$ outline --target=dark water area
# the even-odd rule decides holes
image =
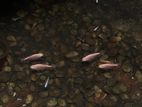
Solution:
[[[142,107],[142,29],[142,18],[141,20],[142,12],[142,1],[138,0],[97,0],[85,0],[28,0],[6,0],[5,2],[0,4],[0,61],[0,107],[80,107]]]

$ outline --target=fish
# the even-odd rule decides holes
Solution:
[[[101,55],[100,54],[99,52],[97,53],[93,53],[86,56],[82,58],[82,62],[89,62],[93,60],[95,58]]]
[[[106,70],[108,69],[112,69],[118,67],[119,65],[120,64],[115,64],[111,63],[109,64],[100,64],[98,67],[98,68]]]
[[[46,88],[48,86],[49,78],[50,77],[48,77],[45,83],[44,88]]]
[[[96,26],[93,30],[93,31],[97,31],[99,27],[100,26]]]
[[[43,70],[50,69],[48,68],[53,68],[53,66],[52,65],[44,64],[33,64],[35,65],[31,65],[30,68],[30,69],[38,71]]]
[[[96,0],[96,3],[100,2],[98,1],[100,0]]]
[[[21,60],[24,61],[31,61],[36,60],[44,56],[44,54],[42,53],[36,53],[38,54],[34,54],[27,57]]]

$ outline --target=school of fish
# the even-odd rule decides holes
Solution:
[[[98,69],[99,68],[104,70],[111,69],[119,67],[119,64],[115,64],[110,61],[99,61],[102,63],[98,65]],[[38,71],[50,69],[48,68],[55,68],[51,65],[47,64],[42,63],[44,64],[35,64],[30,66],[30,69]],[[90,62],[99,57],[100,55],[101,57],[101,53],[97,52],[93,53],[92,53],[85,56],[80,60],[83,62]],[[33,54],[22,59],[22,61],[32,61],[37,60],[43,57],[45,55],[42,53],[35,53],[37,54]]]

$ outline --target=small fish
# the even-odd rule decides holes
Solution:
[[[115,68],[119,66],[118,64],[114,64],[110,63],[112,64],[100,64],[98,67],[101,69],[108,70],[106,69],[111,69]]]
[[[52,65],[44,64],[33,64],[35,65],[31,65],[30,68],[33,70],[37,70],[37,71],[41,70],[45,70],[50,68],[54,68],[53,67]]]
[[[98,30],[99,26],[96,26],[93,30],[94,32]]]
[[[96,3],[100,2],[98,1],[100,0],[96,0]]]
[[[16,96],[16,92],[14,92],[13,95],[14,98]]]
[[[23,61],[31,61],[36,60],[44,56],[43,53],[36,53],[38,54],[34,54],[27,57],[22,60]]]
[[[50,77],[48,77],[45,83],[44,87],[46,88],[48,86],[49,78]]]
[[[100,55],[100,53],[93,53],[91,54],[90,54],[82,58],[82,62],[87,62],[92,61],[92,60]]]

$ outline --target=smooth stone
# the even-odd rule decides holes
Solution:
[[[126,72],[130,72],[132,68],[126,64],[122,66],[123,70]]]
[[[90,48],[88,44],[82,43],[84,44],[81,44],[82,49],[88,51]]]
[[[57,99],[56,98],[52,98],[48,100],[50,101],[47,102],[47,106],[49,107],[53,107],[57,105]]]
[[[133,103],[128,103],[124,104],[124,107],[135,107],[133,105],[135,104]]]
[[[104,73],[104,77],[109,79],[113,77],[112,76],[111,73]]]
[[[110,98],[113,102],[117,102],[117,100],[118,100],[116,96],[111,96]]]
[[[7,58],[8,63],[9,65],[13,64],[13,60],[12,56],[8,55]]]
[[[122,94],[121,97],[123,100],[128,100],[129,98],[130,97],[126,94]]]
[[[63,99],[58,99],[58,103],[60,107],[65,107],[66,105],[66,101]]]
[[[118,84],[112,88],[112,91],[117,94],[119,94],[127,91],[127,88],[124,84],[120,83]]]
[[[93,107],[95,106],[91,103],[87,103],[85,107]]]
[[[13,69],[9,66],[5,66],[3,69],[3,71],[7,72],[11,72],[12,70]]]
[[[142,83],[142,73],[139,71],[137,71],[135,75],[136,78],[138,82]]]
[[[32,81],[36,81],[38,78],[39,77],[34,74],[33,75],[32,73],[31,78]]]
[[[3,103],[7,103],[10,99],[10,97],[9,96],[5,94],[5,95],[2,96],[1,100]]]
[[[30,104],[33,100],[33,96],[30,94],[28,94],[26,98],[26,102],[25,100],[26,104]]]
[[[15,37],[12,35],[11,35],[7,37],[8,42],[9,40],[9,45],[12,46],[16,46],[17,45],[17,41]]]
[[[72,58],[78,56],[78,52],[74,51],[67,53],[66,56],[68,58]]]
[[[40,92],[39,95],[41,97],[47,97],[49,95],[48,91],[42,91],[44,92]]]
[[[61,61],[57,63],[58,68],[59,67],[63,67],[65,64],[65,62],[63,61]]]

